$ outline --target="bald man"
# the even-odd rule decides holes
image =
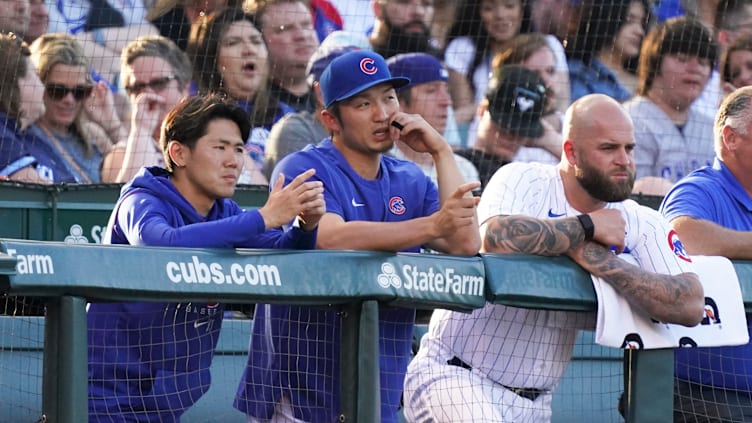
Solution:
[[[657,212],[628,199],[634,180],[634,135],[632,122],[621,106],[609,96],[595,94],[583,97],[571,105],[565,114],[561,163],[557,165],[530,163],[511,163],[498,170],[484,190],[478,210],[483,252],[512,254],[567,255],[589,272],[610,284],[635,307],[660,321],[688,326],[695,326],[703,317],[703,289],[682,248],[671,248],[667,242],[672,228]],[[571,358],[578,330],[594,327],[594,313],[525,309],[491,304],[469,314],[439,310],[433,314],[428,333],[423,339],[418,353],[409,366],[405,386],[405,415],[409,421],[457,422],[550,421],[552,394]],[[638,265],[627,264],[612,252],[630,253]]]

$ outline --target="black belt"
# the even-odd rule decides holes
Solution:
[[[499,385],[511,391],[520,397],[525,398],[531,401],[535,401],[539,396],[547,392],[546,390],[535,388],[520,388],[510,387],[500,384]],[[448,360],[447,364],[460,367],[468,370],[472,370],[472,367],[467,363],[463,361],[459,358],[455,356]]]

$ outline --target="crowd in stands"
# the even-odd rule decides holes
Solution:
[[[635,193],[662,196],[699,168],[715,165],[724,158],[719,149],[717,112],[726,97],[752,82],[752,0],[89,0],[2,0],[0,10],[0,179],[30,183],[128,183],[146,167],[165,166],[169,158],[160,142],[163,121],[171,110],[197,96],[218,95],[243,109],[250,125],[238,184],[274,186],[280,162],[292,154],[325,142],[341,130],[331,123],[321,79],[334,60],[357,51],[373,52],[385,60],[392,77],[409,77],[408,85],[393,84],[401,112],[422,117],[450,148],[464,182],[480,182],[475,194],[482,192],[499,169],[513,162],[555,164],[565,159],[565,116],[572,103],[592,95],[606,95],[624,110],[634,132]],[[398,139],[385,155],[415,162],[436,185],[442,184],[435,157],[444,145],[420,152]]]
[[[447,111],[441,131],[455,150],[462,150],[471,161],[487,162],[487,128],[479,127],[489,103],[489,82],[502,66],[519,65],[534,71],[544,82],[546,93],[541,135],[516,137],[514,155],[492,154],[491,170],[477,169],[481,175],[493,173],[500,164],[512,161],[556,162],[560,155],[561,119],[567,106],[585,94],[603,93],[625,104],[637,126],[638,192],[660,195],[688,172],[713,160],[708,141],[713,114],[723,96],[750,78],[744,57],[750,53],[744,42],[752,22],[752,8],[745,1],[695,2],[634,0],[604,1],[492,0],[438,1],[314,1],[226,0],[204,1],[146,0],[55,2],[13,0],[2,3],[0,31],[12,33],[29,45],[44,86],[45,114],[14,135],[30,140],[0,157],[0,176],[14,180],[30,181],[18,171],[25,159],[48,182],[125,182],[143,165],[161,163],[155,137],[163,116],[179,100],[198,93],[221,92],[238,101],[248,111],[253,130],[246,144],[249,156],[240,184],[265,185],[276,161],[326,134],[314,119],[305,118],[310,130],[300,142],[281,141],[290,146],[279,149],[279,134],[304,111],[315,116],[317,109],[312,59],[342,47],[371,49],[387,59],[400,54],[425,53],[438,59],[447,75],[441,108]],[[55,178],[32,152],[39,149],[31,143],[47,143],[58,167],[63,166],[73,178]],[[157,56],[128,57],[142,43],[161,45]],[[156,72],[168,57],[188,55],[171,61],[172,69]],[[86,70],[77,77],[59,78],[72,67]],[[62,62],[47,58],[62,50],[71,49]],[[160,78],[134,73],[134,66],[158,74]],[[191,63],[190,73],[175,66]],[[50,63],[46,69],[39,69],[39,63]],[[687,80],[675,81],[680,73]]]

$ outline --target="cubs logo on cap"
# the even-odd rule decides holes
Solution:
[[[343,54],[332,61],[326,68],[320,78],[319,82],[326,109],[336,102],[345,100],[379,84],[390,83],[395,88],[399,88],[408,84],[410,80],[404,77],[392,77],[386,62],[382,56],[372,51],[359,50]]]

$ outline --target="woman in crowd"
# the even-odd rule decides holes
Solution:
[[[483,99],[488,81],[492,58],[507,47],[512,38],[522,32],[529,32],[529,12],[526,0],[468,0],[462,6],[449,35],[444,57],[445,64],[449,70],[449,84],[456,120],[459,125],[472,123],[475,119],[477,106]],[[474,138],[474,124],[467,130],[468,144],[472,145]]]
[[[261,172],[264,158],[264,147],[272,125],[284,115],[293,111],[290,107],[276,99],[271,93],[269,79],[268,50],[254,15],[249,14],[238,8],[225,8],[210,14],[204,19],[197,22],[192,28],[188,48],[188,53],[194,66],[194,79],[201,93],[220,92],[235,100],[248,112],[253,128],[245,146],[250,155],[239,183],[254,184],[267,184],[266,179]]]
[[[35,137],[26,130],[45,113],[43,98],[44,88],[29,57],[30,53],[28,46],[13,34],[0,34],[0,177],[22,182],[41,183],[64,182],[76,182],[75,178],[59,160],[55,152],[45,139]]]
[[[44,34],[31,45],[32,59],[37,68],[37,72],[45,87],[43,99],[46,111],[38,121],[39,136],[46,138],[56,150],[59,157],[74,174],[78,183],[97,183],[101,181],[100,171],[103,158],[114,142],[125,136],[122,126],[117,114],[111,92],[104,81],[95,85],[91,79],[89,62],[79,41],[71,35],[60,33]]]
[[[729,94],[738,88],[752,84],[752,34],[742,34],[728,47],[722,58],[720,66],[721,76],[721,82],[724,96]]]
[[[646,32],[648,5],[646,0],[616,0],[605,2],[597,0],[592,0],[583,5],[578,31],[569,37],[566,50],[570,74],[571,102],[587,94],[598,93],[606,94],[622,103],[632,96],[636,82],[636,77],[625,70],[624,65],[638,56],[643,38]]]

